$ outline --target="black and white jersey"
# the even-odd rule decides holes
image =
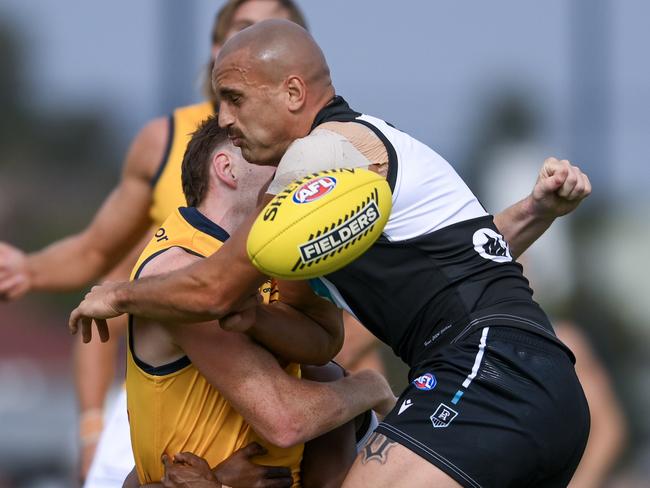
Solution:
[[[387,150],[389,161],[387,180],[392,191],[392,211],[381,237],[359,258],[339,271],[311,281],[313,289],[352,314],[374,334],[390,346],[408,365],[416,364],[434,350],[481,327],[493,325],[528,329],[556,341],[552,328],[545,314],[535,302],[520,265],[512,259],[507,244],[493,223],[493,219],[450,165],[432,149],[379,119],[353,111],[341,97],[337,97],[316,116],[314,127],[329,121],[359,123],[369,128],[380,138]]]

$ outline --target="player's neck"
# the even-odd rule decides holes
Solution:
[[[237,228],[244,221],[248,214],[245,210],[234,204],[227,198],[218,198],[209,195],[197,208],[203,215],[213,222],[218,225],[231,235]]]

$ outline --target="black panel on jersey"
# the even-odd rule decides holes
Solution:
[[[358,119],[362,114],[351,109],[346,101],[342,97],[337,95],[317,114],[312,126],[311,130],[324,123],[329,122],[355,122],[363,125],[371,130],[381,141],[385,146],[388,156],[388,171],[387,180],[392,191],[394,190],[397,174],[397,168],[398,162],[396,150],[386,136],[375,126],[363,120]]]
[[[475,250],[472,237],[475,231],[482,228],[497,230],[490,215],[458,223],[434,232],[404,241],[391,242],[384,235],[362,256],[341,270],[326,276],[336,287],[357,317],[373,334],[392,347],[395,353],[412,366],[443,345],[480,327],[495,325],[526,329],[545,336],[561,344],[555,337],[546,315],[532,299],[532,293],[518,263],[513,261],[500,263],[481,257]]]
[[[353,121],[362,114],[351,109],[347,102],[342,97],[337,95],[324,107],[317,113],[311,128],[310,133],[318,126],[326,122],[334,121],[341,122],[348,122]]]

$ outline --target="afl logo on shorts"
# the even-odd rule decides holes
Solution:
[[[426,391],[434,389],[437,383],[437,381],[434,375],[430,373],[427,373],[415,379],[412,383],[417,389]]]
[[[293,195],[293,201],[299,204],[312,202],[326,195],[336,187],[336,178],[329,176],[324,176],[313,179],[303,184],[296,189]]]

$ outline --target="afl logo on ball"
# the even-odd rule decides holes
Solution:
[[[422,375],[415,379],[412,383],[417,389],[426,391],[431,390],[436,387],[437,381],[434,375],[430,373],[425,373],[427,374]]]
[[[334,189],[337,183],[335,177],[325,176],[313,179],[299,186],[295,191],[293,195],[293,201],[299,204],[312,202],[324,196]]]

